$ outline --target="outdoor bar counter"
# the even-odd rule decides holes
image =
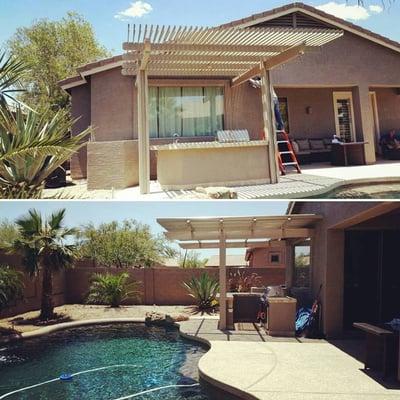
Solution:
[[[268,141],[256,141],[225,143],[217,142],[175,143],[164,145],[155,145],[150,149],[157,152],[157,177],[162,188],[168,190],[193,189],[199,186],[220,186],[270,183],[270,179],[268,159]]]

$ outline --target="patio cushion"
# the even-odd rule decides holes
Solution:
[[[326,148],[330,148],[332,143],[332,139],[330,138],[325,138],[324,137],[323,142]]]
[[[323,140],[321,139],[310,139],[310,144],[311,150],[325,150],[325,146]]]
[[[292,141],[291,143],[294,151],[296,154],[299,153],[299,146],[297,142],[296,141]]]
[[[305,151],[310,150],[310,144],[308,139],[297,139],[296,141],[299,147],[300,152],[301,151]]]

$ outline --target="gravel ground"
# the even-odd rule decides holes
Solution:
[[[193,308],[189,306],[148,306],[142,305],[126,306],[122,306],[119,308],[113,308],[101,306],[89,305],[63,305],[65,306],[56,307],[55,312],[69,318],[70,321],[74,321],[107,318],[138,318],[145,317],[146,313],[151,312],[156,312],[169,315],[173,317],[182,316],[188,316],[193,315]],[[0,327],[5,328],[9,328],[13,327],[12,320],[23,318],[24,319],[32,319],[38,317],[40,311],[33,311],[7,318],[0,319]],[[35,330],[41,327],[31,324],[24,324],[22,325],[15,325],[14,328],[20,332],[27,332]]]

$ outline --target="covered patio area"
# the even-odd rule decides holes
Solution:
[[[187,218],[157,219],[158,223],[166,230],[165,235],[169,240],[176,240],[182,249],[219,249],[219,282],[220,286],[219,301],[219,329],[224,330],[233,325],[233,310],[229,307],[227,298],[228,297],[226,259],[227,248],[260,248],[270,246],[270,240],[285,241],[285,245],[289,247],[299,240],[312,239],[314,234],[314,225],[322,218],[317,215],[297,215],[291,216],[273,216],[235,217],[205,218]],[[286,269],[286,281],[289,286],[292,281],[291,268]],[[254,320],[256,315],[258,310],[254,310]],[[286,254],[291,254],[290,249]]]
[[[138,156],[136,172],[141,194],[150,193],[150,148],[157,154],[157,175],[160,186],[167,189],[192,189],[199,185],[203,186],[243,184],[266,184],[279,182],[279,171],[277,159],[276,126],[274,112],[272,83],[270,74],[273,69],[298,57],[306,52],[314,50],[341,37],[343,32],[337,29],[305,28],[206,28],[135,26],[128,33],[128,40],[123,46],[126,52],[122,66],[123,76],[136,76],[138,138],[137,147]],[[217,141],[209,143],[211,137],[215,137],[216,132],[209,132],[208,142],[178,143],[181,136],[177,133],[173,144],[158,144],[150,147],[151,131],[160,131],[160,106],[149,104],[149,91],[153,84],[164,85],[169,83],[158,78],[169,79],[179,77],[181,86],[204,84],[206,78],[209,84],[221,86],[225,94],[223,107],[227,111],[223,123],[218,129],[249,129],[243,121],[238,125],[238,116],[229,111],[233,91],[253,77],[261,77],[262,134],[252,140],[223,143]],[[189,122],[191,111],[190,107],[184,109],[181,105],[181,112]],[[211,108],[217,107],[214,96],[211,100]],[[132,160],[126,160],[128,168],[132,168]],[[90,182],[90,170],[88,186],[94,188],[95,184]],[[89,159],[92,152],[89,144]],[[148,79],[156,79],[156,84]],[[174,103],[173,108],[180,107]]]

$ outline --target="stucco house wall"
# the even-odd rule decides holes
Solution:
[[[320,202],[296,202],[294,213],[299,214],[306,213],[314,213],[324,217],[316,226],[314,235],[312,239],[312,252],[311,256],[312,272],[312,297],[316,296],[322,283],[322,290],[321,294],[323,327],[325,333],[330,337],[338,336],[342,333],[343,323],[344,264],[345,229],[357,224],[388,212],[400,205],[393,203],[364,202]]]
[[[397,92],[400,87],[400,54],[392,50],[346,31],[343,37],[320,48],[309,52],[299,58],[272,71],[271,78],[279,96],[287,97],[291,132],[295,137],[330,137],[335,131],[332,91],[352,91],[354,108],[357,140],[367,140],[366,153],[368,162],[375,162],[375,138],[369,92],[372,87],[377,93],[378,108],[381,132],[385,133],[392,128],[400,128],[400,97]],[[88,84],[70,89],[73,104],[72,113],[74,117],[83,116],[82,120],[74,128],[75,133],[90,121],[94,129],[94,137],[96,141],[129,140],[137,138],[136,94],[134,78],[122,76],[120,66],[110,70],[96,73],[92,75]],[[231,89],[226,79],[225,84],[225,129],[248,129],[252,139],[258,139],[262,131],[262,115],[261,92],[247,84]],[[72,177],[77,178],[85,175],[85,149],[72,164]],[[177,85],[187,83],[187,79],[178,77],[170,83]],[[153,153],[151,160],[151,176],[155,177],[155,158]],[[205,78],[196,80],[211,85],[214,80]],[[311,107],[311,114],[306,114],[305,107]],[[195,140],[213,140],[209,136]],[[90,95],[90,111],[86,104]],[[159,144],[158,140],[151,140],[152,144]],[[191,140],[182,137],[181,141]]]

